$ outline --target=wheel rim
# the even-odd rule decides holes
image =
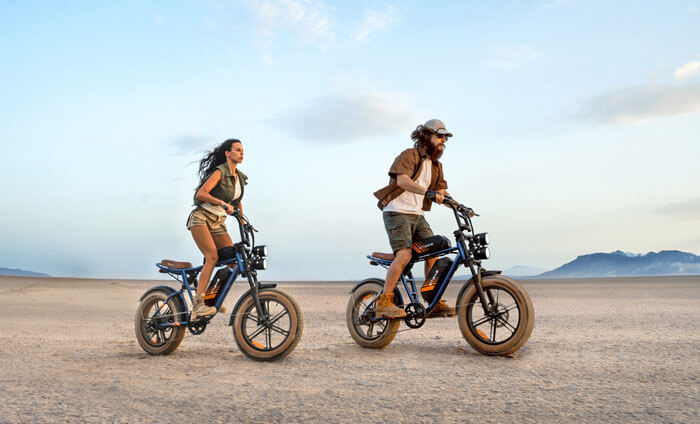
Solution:
[[[261,351],[271,351],[282,346],[290,336],[292,329],[292,321],[290,312],[286,306],[281,302],[275,299],[260,299],[263,310],[266,311],[267,319],[262,323],[258,323],[257,310],[252,302],[244,314],[242,327],[243,331],[243,337],[247,344],[254,349]]]
[[[491,292],[494,298],[496,307],[492,312],[485,315],[477,294],[475,294],[467,305],[466,315],[468,328],[472,334],[483,343],[495,345],[504,343],[511,339],[517,332],[520,324],[520,308],[514,295],[504,288],[498,287],[489,287],[487,290]]]
[[[168,343],[172,338],[175,332],[174,327],[156,328],[162,324],[175,322],[172,308],[169,303],[165,303],[161,300],[155,300],[142,309],[141,314],[141,332],[146,343],[154,347],[161,347]]]
[[[387,319],[373,322],[369,320],[370,316],[374,317],[374,312],[376,305],[376,301],[379,296],[379,292],[371,291],[357,297],[353,308],[352,319],[353,325],[358,335],[364,339],[369,340],[375,340],[381,337],[387,329]]]

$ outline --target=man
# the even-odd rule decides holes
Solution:
[[[401,318],[406,316],[405,311],[394,304],[394,289],[405,267],[412,260],[412,242],[432,236],[433,232],[424,218],[424,211],[430,211],[432,202],[425,194],[433,195],[437,204],[442,204],[446,193],[447,184],[443,176],[442,166],[438,159],[442,156],[447,138],[453,135],[446,129],[444,123],[437,119],[431,119],[416,128],[411,135],[415,147],[404,150],[394,161],[389,171],[390,184],[374,193],[379,200],[378,205],[383,212],[384,223],[395,258],[388,269],[383,292],[377,301],[376,317]],[[455,316],[455,309],[448,306],[442,299],[428,316]],[[425,275],[427,276],[437,258],[432,258],[425,261]]]

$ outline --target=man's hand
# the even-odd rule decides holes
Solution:
[[[427,190],[429,191],[426,191],[425,195],[430,201],[435,202],[439,204],[443,203],[445,198],[443,194],[437,191]]]

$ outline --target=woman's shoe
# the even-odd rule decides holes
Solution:
[[[199,319],[199,318],[213,316],[218,310],[214,307],[208,306],[204,304],[204,293],[198,294],[194,297],[192,311],[190,321],[195,321]]]

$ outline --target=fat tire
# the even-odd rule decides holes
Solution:
[[[136,311],[135,322],[135,333],[137,341],[144,351],[151,355],[168,355],[177,349],[181,343],[186,333],[186,327],[172,327],[173,333],[170,337],[167,342],[160,346],[154,346],[146,340],[146,336],[143,332],[143,326],[145,318],[144,314],[148,314],[153,304],[160,300],[162,302],[168,297],[170,293],[158,290],[147,295],[140,303]],[[178,321],[186,315],[184,306],[178,297],[174,296],[167,303],[171,309],[173,316],[170,321]]]
[[[380,349],[385,347],[393,341],[400,326],[402,319],[388,319],[386,328],[381,336],[375,339],[370,340],[363,336],[358,330],[356,325],[358,324],[356,319],[359,315],[358,306],[362,299],[372,294],[377,295],[381,293],[384,287],[381,284],[374,282],[368,282],[361,285],[352,292],[346,307],[346,322],[350,335],[357,344],[365,348],[376,349]]]
[[[233,337],[240,350],[249,358],[258,361],[275,361],[287,357],[296,347],[300,341],[303,331],[303,313],[297,301],[291,296],[277,289],[264,289],[257,292],[261,302],[267,299],[271,299],[276,301],[284,306],[288,312],[290,317],[290,327],[289,334],[283,342],[274,349],[267,351],[261,350],[250,343],[244,335],[245,329],[244,311],[248,311],[251,307],[255,309],[252,292],[238,302],[237,306],[232,313],[234,314],[233,329]]]
[[[498,356],[503,356],[512,354],[522,347],[528,340],[534,327],[534,310],[532,302],[528,294],[519,283],[505,276],[494,275],[482,278],[481,283],[484,290],[491,288],[498,288],[506,290],[515,299],[519,313],[519,320],[517,329],[510,338],[499,344],[484,343],[477,335],[473,333],[467,322],[468,306],[469,302],[478,302],[478,294],[475,287],[472,283],[467,289],[463,290],[457,301],[457,314],[459,326],[463,336],[472,348],[485,355]]]

